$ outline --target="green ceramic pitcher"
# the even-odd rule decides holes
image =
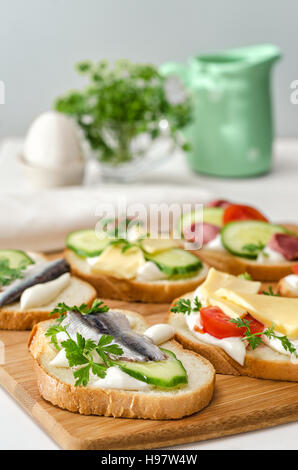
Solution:
[[[270,80],[272,64],[281,56],[280,50],[272,45],[259,45],[250,47],[235,49],[209,55],[203,55],[191,58],[187,65],[171,62],[161,65],[161,72],[167,75],[172,74],[178,75],[190,91],[193,99],[193,122],[184,132],[191,145],[191,150],[187,154],[190,167],[197,172],[224,177],[246,177],[268,172],[271,166],[272,154],[273,127]]]

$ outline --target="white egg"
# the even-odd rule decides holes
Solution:
[[[60,113],[54,111],[50,111],[40,115],[31,125],[27,134],[25,141],[23,154],[25,161],[34,166],[42,168],[54,169],[65,168],[73,163],[83,162],[83,154],[77,129],[75,125],[70,118]]]

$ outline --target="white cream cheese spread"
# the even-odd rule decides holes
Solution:
[[[160,270],[156,264],[151,261],[146,261],[143,265],[139,267],[137,274],[136,280],[142,282],[150,282],[167,279],[167,275]]]
[[[61,291],[65,289],[69,285],[70,281],[70,273],[65,273],[57,278],[51,281],[35,285],[27,289],[22,293],[20,301],[21,310],[27,310],[33,308],[40,307],[49,303],[57,297]]]
[[[205,244],[203,248],[205,249],[212,250],[218,250],[225,251],[225,249],[222,243],[221,239],[221,235],[219,233],[215,238],[206,244]]]
[[[286,261],[285,257],[280,253],[274,250],[267,246],[258,254],[257,261],[256,259],[257,263],[264,264],[268,263],[266,264],[272,263],[270,264],[278,263],[276,264]]]
[[[146,336],[151,339],[154,344],[159,345],[173,338],[174,334],[174,329],[171,325],[167,324],[157,324],[150,327],[144,332],[144,336]]]
[[[218,346],[221,348],[231,357],[237,362],[243,366],[246,352],[246,347],[244,343],[240,337],[231,337],[220,339],[213,336],[207,333],[201,333],[194,330],[194,326],[197,324],[199,327],[200,318],[200,314],[197,312],[191,312],[190,315],[185,315],[186,322],[189,328],[192,332],[198,339],[204,343],[213,345]]]
[[[138,380],[124,372],[117,366],[115,366],[108,368],[104,379],[100,378],[95,381],[90,383],[89,386],[93,388],[108,389],[134,390],[138,391],[149,390],[152,387],[145,382]]]

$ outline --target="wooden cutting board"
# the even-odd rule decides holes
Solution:
[[[33,360],[27,350],[28,332],[0,331],[0,340],[5,344],[5,365],[0,367],[0,383],[63,449],[148,449],[204,440],[272,426],[298,420],[298,383],[282,382],[240,377],[217,375],[215,393],[211,404],[199,413],[179,420],[167,421],[159,421],[83,416],[60,409],[43,400],[39,395],[32,367]],[[169,305],[127,303],[116,301],[105,301],[111,306],[129,309],[145,314],[149,323],[163,322]]]

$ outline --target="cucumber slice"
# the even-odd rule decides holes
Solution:
[[[207,223],[221,227],[223,226],[223,219],[222,221],[224,209],[220,207],[207,207],[203,209],[203,221],[202,218],[202,211],[193,211],[189,213],[182,216],[179,222],[180,232],[181,234],[186,229],[196,222],[203,222]]]
[[[200,259],[188,251],[178,248],[173,248],[162,252],[155,254],[150,255],[145,253],[145,258],[155,263],[162,272],[169,276],[184,275],[195,272],[201,269],[203,265]]]
[[[161,348],[167,356],[167,359],[160,361],[139,362],[119,361],[115,361],[115,364],[119,366],[122,371],[135,378],[152,385],[163,388],[171,388],[188,383],[187,373],[180,360],[178,360],[173,352]]]
[[[234,255],[251,259],[256,259],[263,246],[265,247],[274,233],[284,233],[288,231],[284,227],[267,223],[266,222],[249,220],[249,221],[230,222],[223,227],[221,231],[221,237],[222,243],[226,250]]]
[[[100,255],[105,248],[107,247],[111,240],[106,234],[102,239],[97,237],[95,230],[91,229],[85,230],[80,230],[72,232],[67,236],[66,243],[67,248],[73,251],[80,256],[85,257],[92,257]]]
[[[8,260],[9,262],[9,267],[15,269],[22,267],[26,268],[25,267],[31,264],[34,264],[34,261],[24,252],[20,250],[15,250],[10,249],[6,250],[0,250],[0,260]]]

